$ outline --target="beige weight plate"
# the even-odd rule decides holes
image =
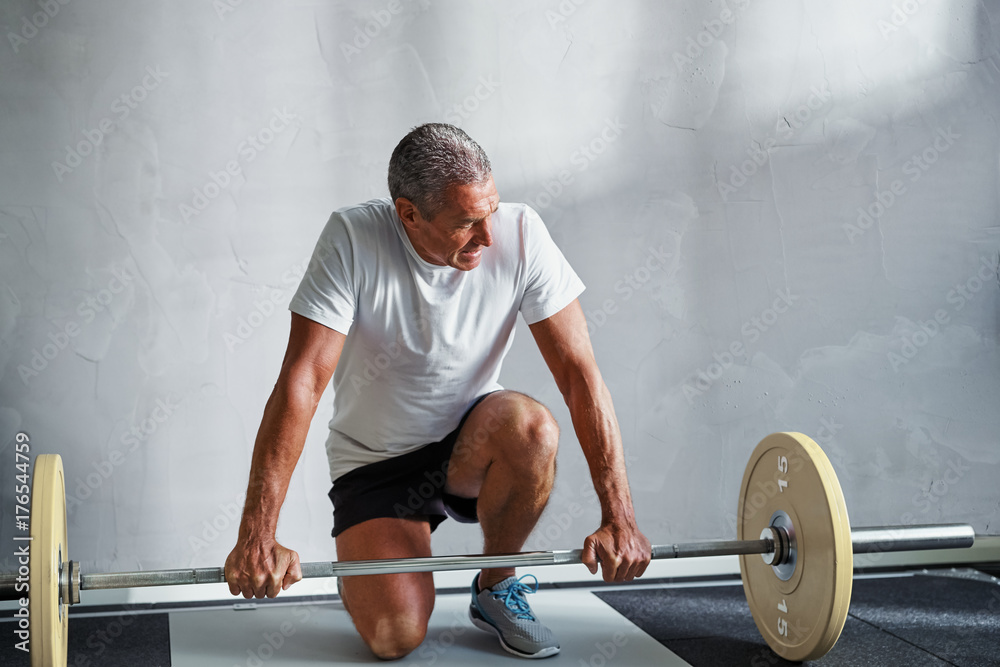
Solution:
[[[61,600],[59,580],[62,563],[68,561],[67,540],[66,503],[63,466],[60,455],[37,455],[34,465],[30,517],[30,542],[29,607],[31,624],[30,631],[31,667],[65,667],[67,659],[68,611],[66,601]]]
[[[841,487],[829,459],[812,439],[800,433],[775,433],[762,440],[751,455],[740,490],[737,525],[738,539],[758,539],[762,531],[774,522],[791,522],[796,549],[794,565],[777,572],[758,555],[740,555],[743,586],[753,618],[761,634],[775,653],[790,661],[818,659],[832,648],[841,634],[848,613],[853,577],[853,558],[849,519]]]

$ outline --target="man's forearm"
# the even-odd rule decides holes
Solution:
[[[289,390],[286,384],[279,381],[268,399],[255,443],[243,516],[240,529],[240,539],[273,539],[279,515],[293,471],[301,454],[311,421],[315,411],[316,402]]]
[[[628,484],[620,431],[610,393],[598,373],[589,379],[582,376],[570,382],[569,390],[566,395],[566,401],[570,411],[575,431],[589,465],[591,476],[601,505],[603,522],[635,524],[635,516]]]

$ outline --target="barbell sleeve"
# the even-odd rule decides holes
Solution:
[[[973,546],[975,541],[975,532],[972,526],[965,524],[930,524],[926,525],[890,526],[863,528],[852,528],[851,537],[854,554],[869,554],[873,553],[968,548]]]

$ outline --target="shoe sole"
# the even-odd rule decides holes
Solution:
[[[508,652],[518,657],[529,659],[538,659],[550,657],[559,653],[560,647],[546,647],[533,654],[529,654],[521,651],[507,644],[499,630],[493,625],[475,614],[472,605],[469,608],[469,617],[474,626],[482,630],[493,633],[498,639],[502,647]]]

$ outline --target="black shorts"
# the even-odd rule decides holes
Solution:
[[[444,491],[449,460],[459,433],[470,413],[489,393],[478,398],[465,414],[457,427],[440,441],[426,445],[412,452],[359,467],[337,478],[328,494],[334,506],[334,519],[333,538],[350,527],[374,518],[408,518],[428,521],[432,531],[449,516],[463,523],[477,523],[476,498],[462,498]]]

